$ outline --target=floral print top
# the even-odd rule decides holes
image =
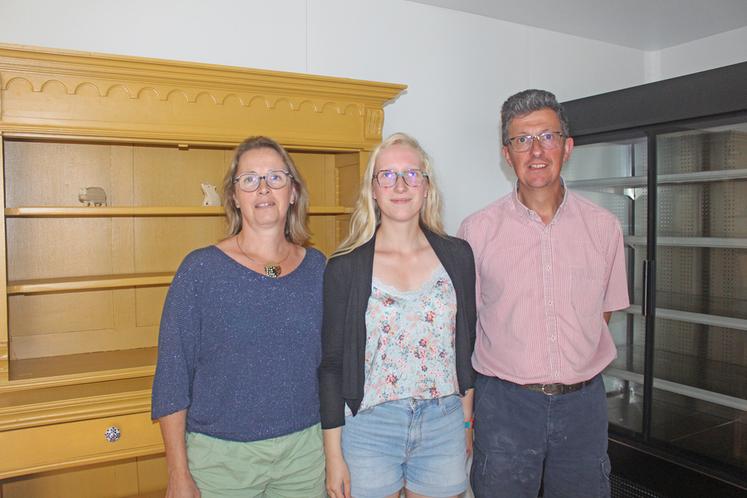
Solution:
[[[448,275],[443,267],[439,266],[433,274],[419,289],[412,291],[400,291],[384,284],[374,278],[366,314],[367,338],[365,352],[365,373],[364,396],[360,409],[363,410],[384,402],[408,398],[433,399],[457,393],[458,389],[455,362],[456,293]]]

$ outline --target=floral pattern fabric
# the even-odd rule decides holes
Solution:
[[[365,352],[365,373],[364,396],[360,409],[363,410],[384,402],[408,398],[423,399],[435,399],[458,392],[455,362],[456,293],[449,277],[443,267],[439,266],[432,276],[418,289],[413,291],[400,291],[384,284],[374,278],[366,315],[367,338]]]

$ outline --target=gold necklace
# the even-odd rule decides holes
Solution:
[[[291,249],[289,249],[287,254],[283,259],[276,263],[272,262],[268,262],[264,264],[261,263],[250,256],[244,251],[239,242],[238,236],[237,235],[235,239],[237,246],[243,255],[252,262],[257,265],[263,266],[265,276],[272,278],[278,278],[282,273],[281,264],[285,262],[289,257],[291,253]]]

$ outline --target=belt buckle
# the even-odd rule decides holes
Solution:
[[[555,394],[552,390],[553,384],[542,384],[541,388],[541,392],[546,395],[549,396],[551,396]],[[545,389],[550,388],[550,391],[549,391]]]

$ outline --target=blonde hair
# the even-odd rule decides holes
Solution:
[[[236,206],[234,196],[236,187],[234,181],[241,157],[245,152],[263,148],[273,150],[279,154],[285,166],[292,176],[291,181],[291,187],[295,194],[295,202],[289,205],[284,230],[286,240],[294,244],[305,245],[311,236],[307,226],[307,217],[309,197],[305,181],[286,150],[273,139],[263,136],[254,136],[246,139],[236,147],[230,167],[225,176],[222,187],[223,201],[228,228],[228,236],[237,235],[242,229],[242,218],[240,209]]]
[[[440,235],[446,235],[443,226],[441,214],[441,197],[436,184],[430,157],[414,138],[402,132],[391,135],[375,148],[370,157],[365,170],[355,208],[351,217],[349,234],[332,255],[332,257],[346,254],[366,243],[374,236],[376,229],[381,221],[380,211],[373,197],[373,180],[376,163],[380,154],[389,147],[396,145],[401,145],[409,147],[419,155],[422,168],[427,175],[428,191],[421,209],[419,219],[421,225],[433,232]]]

